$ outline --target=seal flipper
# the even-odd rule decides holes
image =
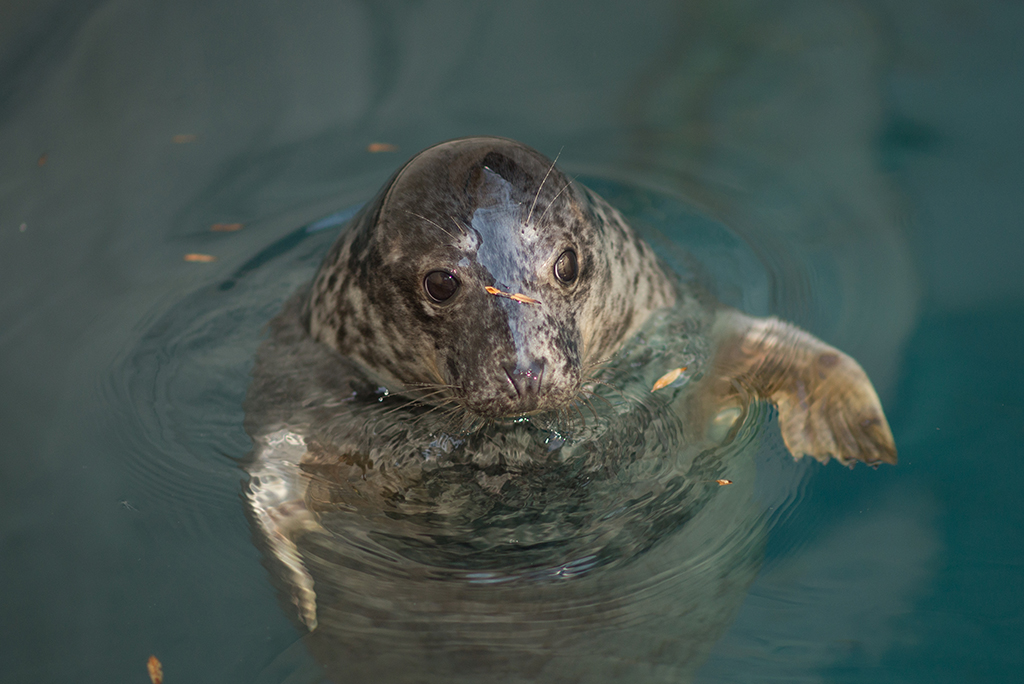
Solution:
[[[269,549],[271,558],[281,564],[287,592],[298,613],[299,617],[309,630],[315,629],[317,625],[315,593],[313,579],[306,568],[296,543],[297,536],[319,529],[319,525],[307,507],[304,498],[306,482],[298,465],[307,453],[305,437],[283,428],[254,439],[256,447],[245,494],[253,521],[262,535],[262,539]]]
[[[732,403],[748,392],[776,405],[783,439],[794,458],[810,455],[824,463],[831,457],[851,467],[856,459],[869,464],[896,463],[896,451],[892,434],[873,386],[860,365],[849,356],[794,326],[775,318],[753,318],[733,310],[718,311],[713,330],[718,346],[713,373],[713,390],[720,405]]]

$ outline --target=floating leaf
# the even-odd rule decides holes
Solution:
[[[218,232],[232,232],[237,231],[243,228],[243,223],[216,223],[211,225],[211,231]]]
[[[716,481],[719,486],[724,486],[733,484],[733,480],[723,479],[717,479]]]
[[[654,392],[671,384],[677,380],[683,372],[687,370],[687,367],[681,367],[672,370],[660,377],[654,384],[650,392]]]
[[[397,151],[398,147],[396,145],[385,143],[372,143],[367,147],[367,151],[372,153],[391,152]]]
[[[182,144],[194,142],[197,138],[197,136],[193,134],[177,134],[172,137],[172,141],[176,144]]]
[[[184,260],[188,262],[211,262],[216,261],[216,257],[212,255],[195,253],[190,253],[185,255],[184,256]]]
[[[163,676],[162,665],[155,655],[151,655],[148,660],[147,665],[149,676],[153,684],[162,684],[163,680]]]

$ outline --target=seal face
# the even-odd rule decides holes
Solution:
[[[425,150],[402,167],[335,244],[316,276],[306,310],[310,335],[360,364],[378,381],[432,403],[456,404],[474,416],[491,419],[567,409],[576,400],[586,375],[607,359],[643,324],[653,310],[674,305],[677,291],[648,246],[631,231],[619,213],[592,192],[568,179],[548,158],[521,144],[507,139],[482,137],[450,141]]]

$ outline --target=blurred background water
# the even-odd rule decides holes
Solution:
[[[901,453],[897,468],[777,467],[800,482],[798,496],[768,534],[765,561],[729,631],[717,643],[696,681],[1015,682],[1024,663],[1024,511],[1019,458],[1024,431],[1024,293],[1021,197],[1024,168],[1018,113],[1024,103],[1024,6],[1014,2],[848,0],[621,2],[78,2],[13,0],[0,13],[0,681],[145,681],[145,658],[157,653],[170,682],[318,681],[293,625],[279,605],[243,514],[238,460],[249,449],[240,407],[261,322],[199,299],[295,228],[365,201],[406,157],[439,140],[470,134],[506,135],[556,156],[567,171],[624,188],[612,201],[686,249],[688,234],[678,206],[726,227],[740,246],[695,245],[728,303],[790,319],[860,359],[879,389]],[[281,299],[268,301],[266,268],[232,294],[269,319]],[[283,297],[308,274],[276,279],[273,297]],[[245,225],[239,232],[212,232],[216,223]],[[187,253],[210,254],[214,262],[186,262]],[[326,242],[303,241],[310,259]],[[395,152],[369,152],[371,143],[394,145]]]

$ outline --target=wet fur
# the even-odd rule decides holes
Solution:
[[[674,305],[677,293],[648,245],[638,239],[616,210],[585,188],[571,182],[543,156],[511,140],[481,138],[450,142],[423,152],[402,168],[334,246],[315,278],[307,312],[311,336],[359,363],[383,383],[412,394],[426,388],[439,390],[431,401],[451,399],[473,414],[492,418],[558,408],[574,401],[583,383],[583,369],[611,357],[655,309]],[[422,283],[428,272],[439,268],[456,273],[462,284],[454,300],[438,306],[425,295]],[[567,248],[577,251],[579,276],[569,288],[555,280],[553,264]],[[539,391],[528,397],[519,396],[509,376],[532,368],[542,375]],[[488,294],[487,287],[537,300],[537,305]]]

